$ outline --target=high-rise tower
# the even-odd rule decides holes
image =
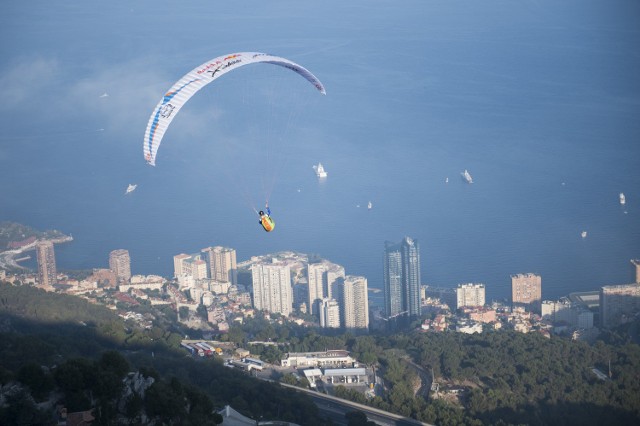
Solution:
[[[417,317],[421,314],[420,289],[420,258],[418,241],[406,236],[400,243],[396,244],[385,242],[384,271],[385,312],[388,318],[403,314],[407,314],[410,318]]]
[[[118,249],[110,252],[109,259],[109,267],[111,271],[115,274],[116,278],[119,283],[124,282],[128,282],[131,277],[130,256],[128,251],[123,249]]]
[[[328,298],[338,299],[333,294],[333,289],[336,284],[344,278],[345,274],[345,270],[343,266],[326,261],[319,263],[310,263],[307,268],[308,290],[309,305],[310,313],[314,314],[318,314],[318,307],[323,298]]]
[[[324,280],[326,269],[324,263],[310,263],[307,268],[308,290],[308,305],[309,313],[316,316],[319,312],[319,305],[326,296],[324,289]]]
[[[532,312],[540,313],[542,300],[541,293],[541,276],[530,273],[525,274],[519,274],[511,276],[512,282],[512,302],[513,306],[524,306]]]
[[[288,316],[292,312],[293,302],[293,297],[290,270],[289,266],[283,264],[271,263],[255,264],[251,267],[253,287],[254,307],[259,310],[263,310]]]
[[[57,274],[53,241],[40,241],[36,243],[36,251],[38,267],[38,280],[40,285],[46,287],[57,283]]]
[[[368,299],[368,291],[367,278],[360,276],[347,275],[342,281],[341,308],[341,319],[344,327],[348,330],[362,330],[367,331],[369,324]]]
[[[235,249],[218,246],[210,247],[200,250],[205,254],[205,259],[208,265],[210,278],[217,281],[228,282],[234,285],[237,285],[237,268],[236,251]]]

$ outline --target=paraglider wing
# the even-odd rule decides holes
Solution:
[[[202,88],[228,72],[248,64],[257,63],[264,63],[282,66],[297,73],[314,85],[319,92],[326,94],[324,86],[312,73],[303,67],[287,59],[263,53],[253,52],[240,52],[215,58],[195,68],[184,76],[170,88],[157,105],[150,117],[146,130],[144,140],[144,156],[148,164],[155,165],[157,151],[165,132],[175,116],[190,98]]]

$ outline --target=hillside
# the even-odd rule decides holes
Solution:
[[[104,307],[92,305],[76,297],[49,293],[27,286],[18,287],[0,282],[0,384],[5,385],[19,379],[22,370],[37,371],[33,366],[44,366],[45,378],[42,382],[45,389],[31,389],[35,401],[48,399],[56,388],[49,382],[56,379],[51,369],[70,362],[83,364],[97,362],[107,353],[117,353],[127,361],[129,371],[142,371],[151,372],[162,380],[164,391],[157,394],[167,394],[167,388],[178,394],[192,388],[195,399],[200,392],[210,401],[202,406],[220,409],[228,404],[249,417],[285,420],[302,424],[323,425],[316,407],[307,397],[267,382],[259,382],[243,373],[225,367],[218,361],[193,359],[177,348],[174,333],[168,330],[141,330],[135,329]],[[60,400],[66,402],[68,396],[66,392]],[[90,388],[83,388],[82,393],[90,393]],[[116,403],[115,399],[106,402],[111,406]]]
[[[4,221],[0,223],[0,251],[12,248],[11,243],[17,244],[31,238],[40,239],[42,238],[55,239],[64,237],[65,235],[59,231],[53,230],[39,231],[29,226],[14,222]]]

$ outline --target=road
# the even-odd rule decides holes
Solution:
[[[280,383],[282,386],[306,393],[313,401],[319,409],[321,416],[331,419],[337,425],[341,425],[346,426],[348,423],[345,417],[345,414],[352,411],[359,411],[364,412],[368,419],[381,426],[432,426],[425,423],[371,407],[353,402],[344,400],[328,395],[290,385]]]

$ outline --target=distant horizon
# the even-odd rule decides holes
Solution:
[[[421,242],[421,283],[453,289],[459,283],[478,282],[487,285],[487,300],[509,297],[511,274],[531,272],[542,276],[543,298],[556,299],[571,292],[629,281],[629,259],[640,258],[640,56],[640,4],[631,0],[600,2],[529,0],[514,5],[497,0],[449,2],[407,0],[401,4],[356,0],[348,3],[330,0],[319,5],[293,1],[226,3],[204,10],[199,2],[157,3],[151,10],[132,3],[35,2],[37,4],[8,3],[0,20],[5,49],[0,60],[0,79],[7,101],[0,106],[0,220],[15,220],[42,229],[58,228],[74,236],[74,244],[60,246],[56,253],[60,268],[75,270],[106,265],[109,251],[126,246],[138,274],[170,275],[172,256],[188,247],[232,246],[241,258],[287,250],[317,254],[367,279],[371,288],[383,288],[383,243],[409,236]],[[314,74],[327,90],[324,97],[305,79],[281,67],[252,65],[230,72],[197,93],[175,117],[162,142],[155,168],[146,164],[143,151],[145,130],[154,108],[174,83],[194,67],[220,55],[245,51],[267,52],[296,62]],[[268,201],[277,227],[265,234],[255,213]],[[312,167],[321,162],[329,176],[319,181]],[[474,182],[468,185],[460,174],[467,169]],[[129,184],[138,186],[125,196]]]

